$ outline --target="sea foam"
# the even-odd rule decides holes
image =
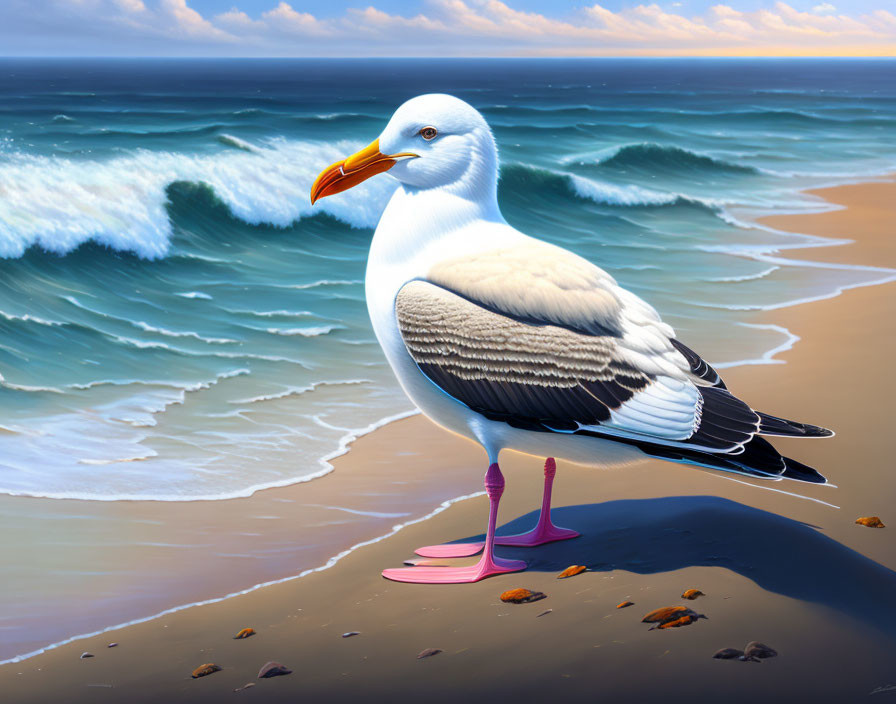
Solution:
[[[324,167],[358,149],[362,144],[300,141],[275,138],[246,150],[230,148],[215,154],[194,155],[160,151],[137,150],[125,156],[101,160],[87,160],[16,153],[6,154],[0,162],[0,220],[7,229],[0,241],[0,257],[15,258],[33,245],[63,255],[89,240],[148,259],[163,258],[169,251],[172,228],[166,207],[166,188],[177,181],[207,184],[236,217],[252,225],[267,224],[284,227],[314,212],[326,212],[354,227],[374,227],[396,184],[390,178],[374,179],[361,185],[351,199],[339,194],[312,207],[308,197],[313,180]]]

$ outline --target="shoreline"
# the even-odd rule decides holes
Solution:
[[[338,471],[343,464],[359,466],[363,465],[378,453],[395,461],[394,453],[396,444],[406,442],[409,436],[425,443],[434,437],[439,438],[438,442],[443,443],[434,449],[448,448],[453,455],[456,462],[467,462],[475,466],[479,452],[472,444],[449,435],[437,429],[422,417],[412,417],[399,421],[390,423],[363,437],[352,443],[352,451],[336,459],[335,464]],[[847,297],[852,299],[859,295],[864,299],[881,299],[881,285],[870,285],[838,295],[833,299],[825,299],[825,303],[806,303],[795,307],[762,312],[764,324],[780,324],[784,328],[795,332],[809,347],[812,343],[812,334],[800,333],[800,327],[818,323],[818,318],[825,318],[828,314],[820,311],[839,302],[841,307],[855,305],[852,300],[846,301]],[[773,393],[775,385],[780,383],[780,379],[771,380],[767,377],[780,377],[782,369],[789,370],[790,365],[774,365],[765,364],[734,367],[725,372],[726,380],[742,388],[751,385],[750,394],[762,399],[766,391],[778,396],[776,407],[769,407],[770,411],[783,415],[800,419],[807,415],[807,410],[797,398],[792,404],[793,410],[786,408],[788,399]],[[508,456],[505,472],[513,483],[513,491],[518,498],[501,504],[504,515],[523,515],[537,503],[539,486],[531,486],[536,483],[532,471],[533,459],[513,453]],[[641,477],[651,476],[655,481],[654,486],[648,488],[647,493],[660,497],[672,495],[678,482],[669,480],[670,476],[679,477],[678,472],[669,470],[670,465],[647,460],[639,465],[635,473]],[[762,504],[767,511],[771,507],[786,510],[790,513],[812,515],[819,509],[793,506],[792,500],[781,497],[768,498],[769,492],[747,492],[737,496],[738,500],[750,505]],[[562,470],[558,477],[558,488],[561,492],[556,505],[560,506],[580,500],[580,496],[570,491],[569,486],[578,482],[564,477],[573,477],[585,484],[584,473],[592,470],[563,463]],[[272,582],[277,586],[266,586],[264,590],[258,585],[236,593],[242,596],[229,596],[211,600],[216,608],[223,608],[228,611],[235,608],[234,603],[270,589],[276,589],[282,594],[286,589],[297,585],[283,583],[296,581],[297,575]],[[842,255],[844,250],[853,250],[850,256],[855,255],[857,249],[865,256],[870,256],[879,261],[884,256],[893,254],[893,248],[879,237],[872,242],[867,238],[858,237],[855,243],[838,246]],[[787,449],[802,460],[811,464],[813,460],[823,467],[825,450],[817,445],[824,444],[819,441],[811,443],[795,441],[775,441],[783,450],[786,444]],[[171,611],[142,620],[136,626],[112,627],[101,632],[106,633],[120,629],[119,639],[124,641],[124,633],[151,627],[153,623],[161,620],[170,621],[184,617],[187,612],[203,610],[189,605],[176,607],[176,614]],[[632,492],[621,479],[622,472],[615,472],[613,477],[610,472],[598,472],[606,476],[596,483],[603,487],[601,494],[608,494],[620,500],[630,499],[635,495],[645,492]],[[359,551],[358,547],[379,543],[381,553],[384,543],[406,542],[397,538],[392,541],[385,541],[385,537],[393,537],[397,531],[393,531],[388,534],[356,545],[336,558],[336,562],[366,563],[371,560],[371,556],[366,554],[371,551]],[[14,660],[4,668],[0,669],[0,677],[4,675],[4,670],[11,672],[13,663],[34,663],[48,658],[54,661],[54,665],[61,665],[57,658],[64,651],[71,650],[72,639],[61,645],[57,645],[50,650],[45,649],[27,660]],[[776,226],[783,225],[782,219],[796,218],[795,222],[805,222],[804,218],[824,218],[839,213],[849,213],[850,207],[845,209],[833,210],[818,214],[780,215],[761,219],[767,222],[774,222]],[[851,198],[850,189],[863,190],[867,185],[857,186],[845,186],[817,191],[831,197],[832,202],[837,202],[837,198]],[[434,524],[447,522],[447,515],[436,521],[427,520],[428,516],[410,521],[403,527],[408,527],[415,524],[426,523],[425,528],[417,524],[415,532],[436,533]],[[456,499],[435,513],[442,514],[450,506],[454,510],[448,513],[471,513],[473,503],[482,503],[475,500],[463,501],[464,506],[459,506]],[[720,483],[712,482],[707,485],[707,494],[722,493],[727,495],[738,494],[739,490],[730,488],[730,482]],[[891,548],[882,545],[871,551],[872,556],[879,557],[883,556],[892,569],[896,564]],[[705,472],[691,472],[686,481],[692,484],[702,484],[709,481],[709,477],[720,476]],[[312,577],[311,573],[326,569],[326,575],[314,575],[314,579],[336,579],[330,566],[308,570],[302,573]],[[799,350],[805,345],[797,345],[787,350],[783,350],[779,353],[788,358],[797,354],[805,359],[805,350]],[[476,466],[469,471],[476,476],[476,483],[470,483],[471,489],[479,489],[478,478],[483,467]],[[485,593],[490,593],[496,590],[498,581],[506,581],[504,577],[486,581],[485,585],[494,584],[486,589]],[[515,475],[523,471],[528,472],[529,478],[527,482],[518,482]],[[652,475],[657,471],[656,464],[667,469],[658,469],[662,474],[669,476],[656,477]],[[515,579],[511,577],[509,581],[527,581],[528,574]],[[77,640],[89,640],[100,636],[77,636]],[[814,416],[811,420],[824,424],[824,418]],[[821,488],[822,493],[817,496],[825,496],[830,489]],[[852,206],[852,217],[861,206]],[[435,538],[442,539],[450,536],[450,532]],[[306,593],[310,587],[298,585]],[[802,231],[810,231],[808,227],[801,225]],[[351,468],[346,466],[346,475],[351,472]],[[700,481],[690,481],[695,477],[701,477]],[[832,246],[826,254],[836,251]],[[378,575],[374,568],[371,578]],[[433,448],[427,447],[427,457]],[[340,569],[350,569],[345,565],[340,565]],[[474,520],[473,525],[478,527],[479,521]],[[720,487],[727,487],[728,491],[720,490]],[[886,184],[895,191],[892,183]],[[748,482],[734,481],[755,486]],[[194,613],[189,620],[196,620]],[[817,490],[806,493],[818,494]],[[803,505],[809,502],[796,502]],[[550,545],[544,549],[550,551]],[[837,193],[831,194],[831,189]],[[523,465],[528,466],[524,471]]]
[[[454,503],[481,495],[482,490],[449,498],[434,504],[430,511],[396,524],[388,531],[361,540],[329,556],[320,564],[305,568],[296,573],[267,580],[217,596],[210,597],[166,608],[157,612],[86,633],[81,633],[2,660],[0,665],[20,663],[68,644],[157,619],[183,610],[228,600],[273,585],[292,581],[312,573],[327,570],[353,551],[393,536],[405,527],[430,519]],[[374,423],[360,431],[347,433],[338,449],[323,459],[331,466],[313,477],[246,492],[233,497],[197,498],[182,501],[162,502],[172,504],[233,502],[278,490],[286,491],[335,472],[340,462],[359,440],[390,425],[398,424],[420,413],[416,410],[390,416]],[[806,218],[817,219],[823,224],[831,214],[846,212],[847,208],[837,203],[839,193],[859,188],[863,190],[893,183],[879,180],[810,190],[806,192],[822,198],[831,197],[829,209],[810,213],[791,213],[760,218],[757,222],[783,231],[804,234],[809,229],[802,225]],[[768,351],[759,359],[738,360],[714,365],[720,369],[726,369],[726,377],[733,371],[785,363],[775,357],[789,351],[802,339],[789,328],[772,322],[775,312],[805,305],[806,302],[784,307],[764,308],[756,312],[769,317],[761,323],[747,325],[762,328],[774,328],[790,336],[784,343]],[[822,236],[832,240],[831,244],[813,244],[789,248],[791,255],[795,249],[826,249],[826,255],[853,246],[856,242],[847,242],[828,227]],[[39,497],[27,495],[15,495],[26,499],[79,502],[84,500],[76,497]],[[895,274],[882,281],[859,284],[855,288],[877,287],[895,279]],[[807,303],[840,298],[849,287],[829,296],[812,299]],[[839,257],[838,265],[870,266],[856,263],[848,255]],[[714,476],[751,486],[757,486],[747,481],[723,474]],[[803,498],[834,507],[821,497],[799,496]],[[124,502],[153,505],[155,501],[129,499]],[[759,488],[795,495],[782,489],[759,485]],[[824,260],[810,260],[826,264],[831,261],[829,257]],[[795,225],[803,231],[798,232],[792,229]],[[873,267],[881,271],[888,269]]]

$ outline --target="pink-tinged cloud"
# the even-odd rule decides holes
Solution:
[[[92,54],[98,54],[97,35],[107,31],[110,45],[145,47],[144,53],[210,55],[326,56],[429,56],[774,55],[845,55],[896,56],[896,16],[884,7],[890,0],[881,0],[881,8],[865,14],[846,13],[830,2],[821,2],[805,13],[781,1],[747,12],[721,2],[700,15],[688,14],[676,4],[640,4],[616,12],[594,3],[560,17],[515,9],[512,0],[426,0],[419,12],[392,15],[372,5],[348,9],[342,16],[322,18],[301,10],[301,3],[272,0],[270,8],[253,17],[237,5],[227,12],[206,17],[189,5],[188,0],[47,0],[42,12],[55,18],[68,44],[76,44],[79,26],[93,39],[87,47]],[[35,6],[26,0],[6,0],[7,11],[0,10],[0,40],[20,38],[27,30]]]

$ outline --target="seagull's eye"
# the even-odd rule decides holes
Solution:
[[[419,133],[425,140],[430,141],[436,137],[438,133],[434,127],[430,126],[426,126],[421,129]]]

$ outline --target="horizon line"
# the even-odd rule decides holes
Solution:
[[[312,59],[319,60],[369,60],[374,59],[397,60],[605,60],[631,59],[642,60],[724,59],[733,61],[755,59],[798,59],[805,60],[828,59],[896,59],[896,51],[892,54],[869,54],[865,55],[845,54],[774,54],[738,55],[725,54],[713,55],[702,54],[684,55],[577,55],[573,56],[559,55],[509,55],[475,56],[411,55],[368,55],[322,56],[305,55],[281,56],[233,55],[229,56],[211,55],[120,55],[113,54],[95,55],[65,54],[54,55],[44,54],[22,54],[0,55],[0,60],[11,59],[112,59],[120,60],[163,59],[190,59],[205,60],[209,59],[302,60]]]

